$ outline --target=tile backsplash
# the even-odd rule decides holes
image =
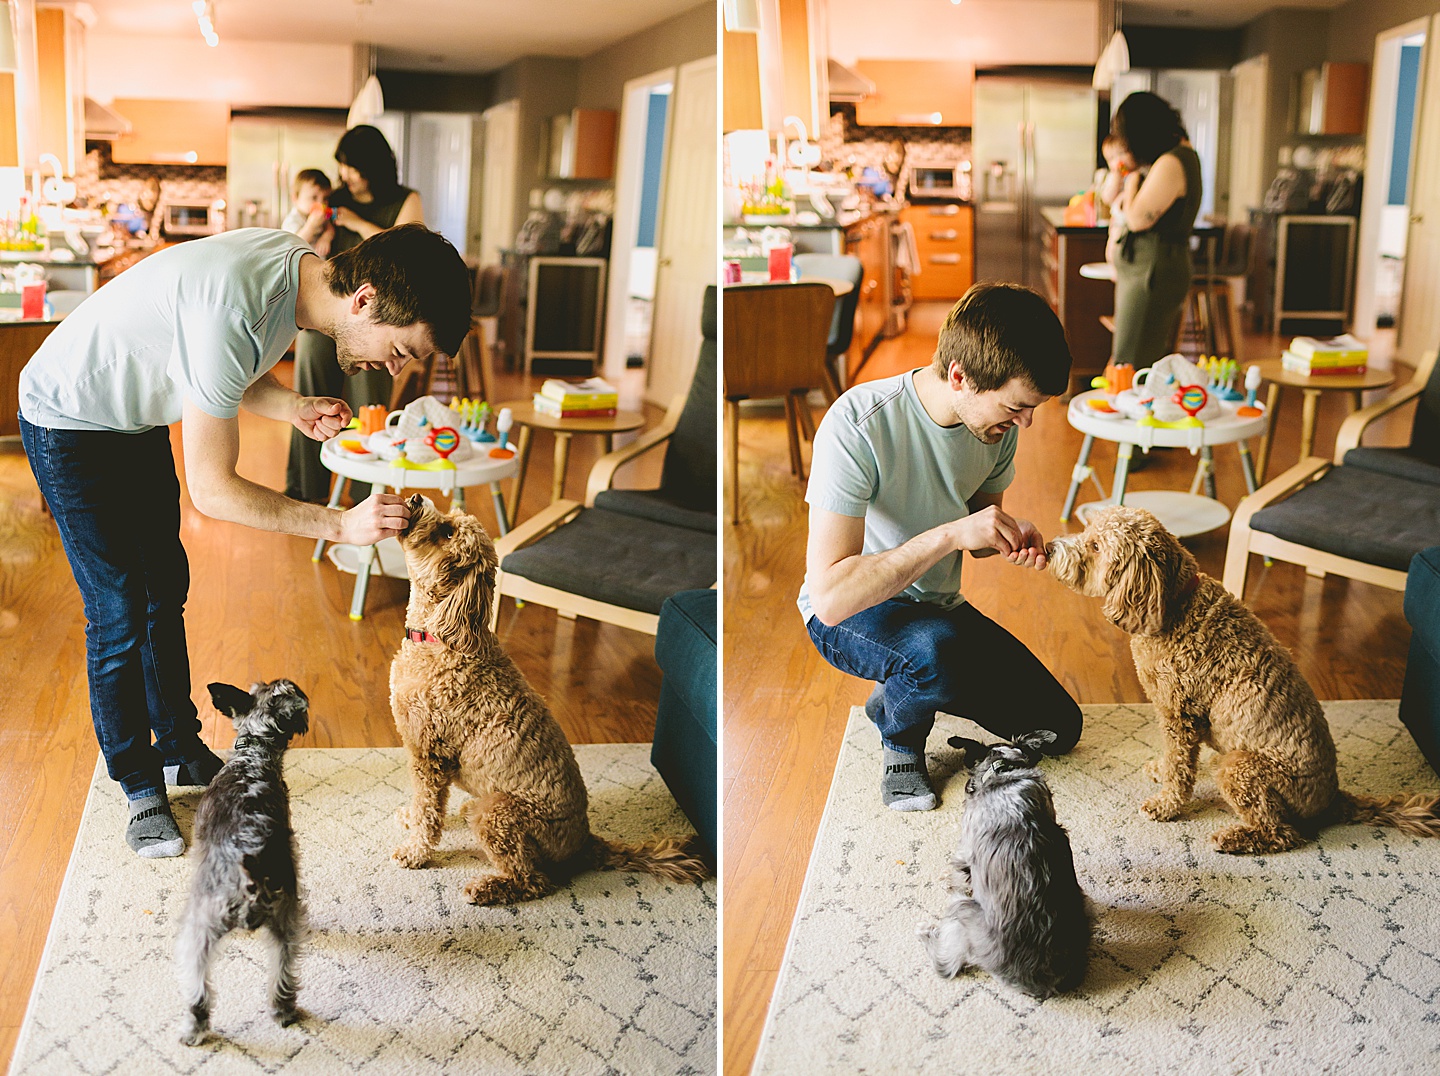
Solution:
[[[915,156],[952,155],[967,161],[971,156],[970,128],[921,126],[899,127],[860,126],[855,121],[855,110],[852,104],[833,104],[829,121],[819,133],[822,161],[832,162],[830,168],[836,172],[852,166],[857,175],[864,167],[875,167],[897,181],[897,187],[903,191],[907,176],[906,159]]]
[[[77,189],[77,203],[93,207],[104,203],[135,205],[139,194],[152,177],[160,179],[162,199],[169,201],[212,201],[227,197],[226,168],[218,166],[116,164],[111,160],[110,143],[91,142],[74,178]]]

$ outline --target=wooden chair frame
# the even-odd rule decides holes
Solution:
[[[616,473],[620,467],[669,440],[676,431],[689,391],[676,395],[659,425],[643,434],[632,443],[600,457],[590,471],[584,504],[570,499],[558,500],[493,543],[501,564],[505,557],[571,521],[584,509],[593,507],[596,495],[611,488]],[[490,620],[491,631],[497,629],[501,597],[506,596],[556,609],[559,615],[569,618],[581,616],[655,635],[658,627],[658,615],[600,601],[541,584],[498,568]]]
[[[1346,417],[1337,435],[1333,461],[1311,455],[1240,501],[1232,520],[1226,554],[1223,584],[1233,595],[1243,600],[1251,553],[1305,566],[1307,573],[1320,578],[1329,572],[1403,592],[1409,574],[1283,540],[1271,534],[1250,528],[1250,521],[1257,511],[1324,476],[1334,466],[1342,465],[1346,453],[1359,446],[1368,425],[1420,396],[1425,390],[1437,360],[1436,350],[1424,354],[1411,381],[1381,400]]]

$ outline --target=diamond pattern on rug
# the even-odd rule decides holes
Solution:
[[[943,875],[958,832],[964,797],[957,752],[943,746],[927,756],[942,802],[934,812],[897,813],[879,803],[880,745],[861,707],[852,712],[753,1072],[758,1076],[806,1072],[897,1073],[940,1071],[1155,1073],[1440,1072],[1440,842],[1364,826],[1331,827],[1301,849],[1265,857],[1231,857],[1212,851],[1207,836],[1234,820],[1208,772],[1209,750],[1203,750],[1195,800],[1175,823],[1157,824],[1138,812],[1154,786],[1141,767],[1159,753],[1160,734],[1149,705],[1089,705],[1081,742],[1070,755],[1043,763],[1097,921],[1089,972],[1079,991],[1041,1003],[971,969],[951,981],[936,976],[914,932],[945,908]],[[1401,724],[1393,701],[1325,702],[1337,746],[1342,788],[1374,794],[1435,792],[1440,784]],[[940,715],[932,745],[955,733],[991,742],[997,738],[963,719]]]
[[[394,813],[411,796],[404,749],[299,749],[286,753],[286,768],[311,932],[299,964],[299,1004],[311,1015],[302,1025],[281,1030],[266,1015],[266,955],[260,939],[236,932],[213,964],[214,1035],[202,1048],[186,1048],[178,1040],[182,1009],[173,964],[174,938],[191,875],[191,858],[140,860],[123,843],[124,795],[98,766],[11,1070],[12,1074],[191,1073],[670,1073],[698,1076],[716,1071],[716,884],[686,885],[620,872],[587,872],[546,898],[514,907],[476,908],[463,900],[463,882],[488,868],[457,812],[466,796],[456,791],[441,843],[428,869],[405,871],[389,859],[403,835]],[[691,831],[648,759],[649,745],[578,745],[575,750],[591,796],[591,826],[603,836],[632,840]],[[188,841],[200,789],[172,794],[175,815]]]

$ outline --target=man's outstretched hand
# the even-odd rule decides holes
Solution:
[[[325,397],[301,397],[292,424],[307,436],[318,441],[329,440],[347,428],[353,416],[350,407],[343,400]]]

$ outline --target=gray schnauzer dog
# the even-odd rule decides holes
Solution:
[[[988,748],[975,741],[951,736],[949,745],[963,749],[974,771],[964,787],[967,794],[958,845],[948,878],[949,908],[937,922],[919,927],[918,934],[938,973],[949,979],[968,966],[979,967],[1013,988],[1042,999],[1077,986],[1086,972],[1091,926],[1084,895],[1077,880],[1067,833],[1057,821],[1050,789],[1037,766],[1043,745],[1054,740],[1052,731],[1036,731]]]
[[[281,760],[291,738],[308,730],[308,698],[292,681],[282,679],[244,689],[220,683],[208,685],[214,706],[233,720],[237,733],[231,757],[207,788],[196,811],[194,833],[197,860],[189,902],[182,917],[176,952],[178,973],[189,1012],[181,1042],[194,1046],[204,1041],[209,1027],[211,1000],[209,969],[217,944],[233,930],[267,928],[272,944],[271,1014],[282,1027],[295,1023],[302,1015],[296,1007],[295,957],[304,931],[305,911],[299,894],[294,839]]]

